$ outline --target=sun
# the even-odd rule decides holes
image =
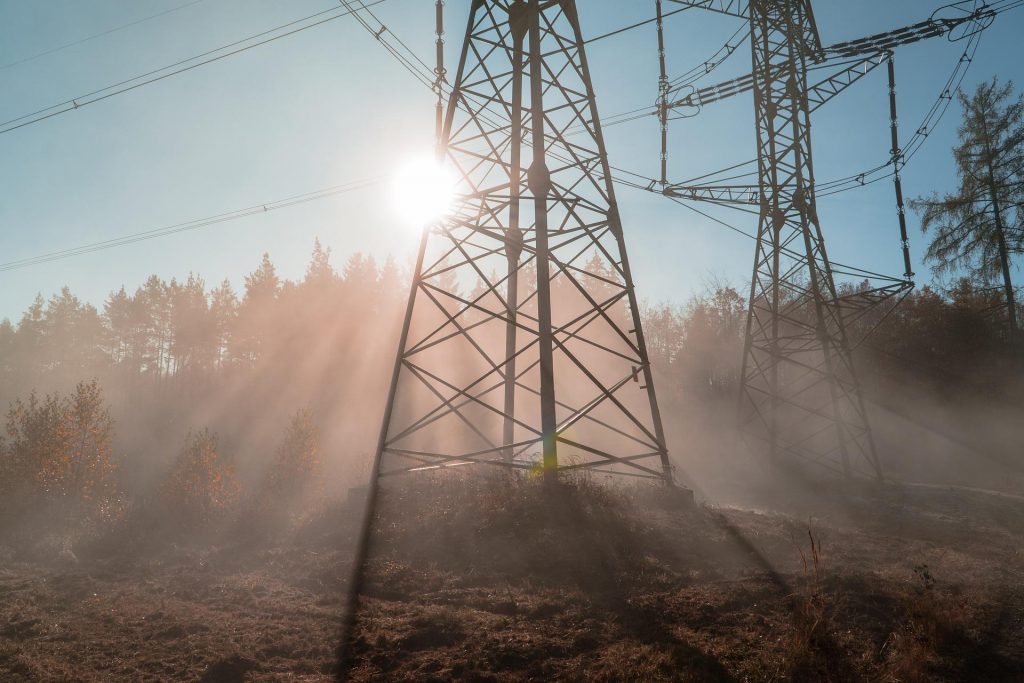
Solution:
[[[395,210],[404,223],[416,229],[421,229],[442,219],[451,210],[456,194],[456,180],[450,169],[429,157],[420,157],[408,161],[395,173],[392,183],[392,203]]]

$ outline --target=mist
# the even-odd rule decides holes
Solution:
[[[314,651],[293,642],[278,653],[255,641],[249,654],[228,655],[214,644],[206,656],[213,672],[286,671],[304,661],[326,676],[334,671],[339,619],[345,601],[410,273],[356,254],[337,269],[317,243],[302,281],[281,281],[269,256],[256,266],[239,294],[194,275],[183,283],[154,276],[135,292],[119,290],[97,305],[78,300],[68,288],[0,327],[0,364],[6,415],[1,542],[7,567],[43,567],[47,573],[94,577],[101,565],[109,586],[131,586],[142,566],[159,577],[149,588],[132,589],[139,608],[158,594],[199,597],[245,585],[256,591],[233,603],[230,610],[263,609],[286,631],[300,623],[281,610],[286,585],[302,586],[316,604]],[[451,648],[468,636],[464,614],[429,607],[410,632],[381,620],[382,599],[426,606],[422,587],[469,568],[471,583],[437,584],[461,591],[489,576],[528,576],[543,586],[532,598],[512,587],[495,610],[547,620],[585,599],[619,615],[617,572],[679,572],[722,579],[751,572],[803,576],[812,550],[847,568],[863,562],[837,547],[850,529],[901,529],[918,543],[948,543],[967,534],[1021,534],[1021,516],[989,506],[1021,504],[1024,389],[1019,360],[1007,352],[989,297],[964,282],[942,293],[926,287],[912,293],[895,310],[880,310],[851,327],[855,357],[886,479],[884,511],[874,509],[860,483],[841,484],[827,471],[772,460],[739,430],[738,397],[746,307],[743,285],[713,282],[682,306],[647,304],[641,313],[676,482],[694,491],[700,512],[650,486],[601,475],[567,475],[554,499],[528,468],[519,474],[454,468],[450,474],[423,472],[382,480],[354,650],[363,667],[374,648],[368,634],[393,629],[379,643],[405,638],[451,667]],[[812,607],[823,587],[779,578],[782,593],[804,595]],[[971,516],[941,526],[921,521],[926,511],[960,509]],[[407,391],[396,412],[418,415],[432,400]],[[144,670],[161,657],[159,647],[142,659],[123,660],[121,672]],[[473,415],[477,429],[500,433],[501,420],[483,410]],[[466,352],[459,371],[466,381],[487,369]],[[991,569],[971,566],[970,592],[991,581]],[[475,330],[483,345],[503,345],[504,329]],[[489,296],[477,283],[450,282],[478,302]],[[571,290],[555,287],[551,296],[572,317]],[[59,670],[43,657],[28,668],[44,678]],[[180,623],[184,613],[159,609],[153,623]],[[925,571],[951,581],[940,558],[932,558]],[[187,623],[166,643],[203,634]],[[663,524],[686,529],[683,547]],[[546,545],[544,540],[569,535],[579,542]],[[575,381],[560,380],[560,396],[570,395]],[[573,439],[591,438],[590,427],[580,424]],[[34,623],[23,605],[14,623]],[[892,562],[879,560],[878,571],[900,572]],[[410,575],[421,564],[443,574]],[[596,375],[605,371],[595,355],[587,359]],[[608,308],[609,315],[624,320],[622,305]],[[594,339],[611,345],[612,336],[594,331]],[[518,415],[535,407],[528,402],[516,405]],[[539,538],[514,530],[544,529]]]

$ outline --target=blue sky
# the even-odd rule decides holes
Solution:
[[[341,19],[120,96],[0,136],[0,216],[0,263],[193,219],[393,171],[410,158],[430,152],[433,133],[433,99],[354,20]],[[196,272],[212,283],[228,276],[237,288],[267,250],[285,278],[302,276],[315,236],[333,249],[337,266],[356,251],[408,260],[416,238],[391,209],[388,184],[192,232],[0,274],[0,317],[16,319],[38,292],[47,297],[64,285],[95,305],[123,284],[133,290],[152,272],[168,278]],[[333,6],[330,0],[204,0],[156,19],[0,71],[0,119],[7,120]],[[754,244],[658,196],[622,188],[619,196],[633,269],[642,300],[682,302],[715,279],[741,284],[749,276]],[[4,0],[0,4],[0,65],[184,4],[187,0]],[[813,137],[817,176],[821,181],[854,173],[886,160],[889,147],[885,70],[880,68],[815,114]],[[902,272],[892,185],[885,183],[823,199],[819,209],[831,256],[839,261],[894,275]],[[707,107],[699,116],[673,125],[670,176],[682,179],[754,157],[752,104],[749,95]],[[654,102],[658,63],[652,25],[591,45],[589,55],[601,113],[609,116]],[[896,61],[902,134],[906,140],[936,97],[962,51],[962,44],[935,39],[899,49]],[[920,21],[942,3],[923,0],[818,1],[814,7],[823,42],[828,44]],[[703,61],[733,33],[739,20],[690,10],[666,20],[670,71],[676,75]],[[986,33],[964,85],[969,87],[994,75],[1024,84],[1020,31],[1024,26],[1024,8],[1001,16]],[[903,174],[907,195],[951,189],[955,179],[950,152],[960,113],[955,105]],[[658,128],[653,118],[607,129],[612,164],[650,176],[657,174]],[[433,0],[388,0],[373,11],[427,62],[433,53]],[[653,16],[653,0],[579,0],[585,34],[592,36]],[[448,0],[447,58],[454,64],[470,0]],[[704,83],[712,83],[749,71],[749,53],[744,46]],[[919,259],[926,244],[911,216],[912,242],[919,284],[932,278]],[[714,214],[752,231],[756,218],[717,209]]]

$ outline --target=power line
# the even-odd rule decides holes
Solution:
[[[220,60],[297,33],[352,14],[352,11],[341,8],[331,8],[248,37],[175,63],[36,111],[4,122],[0,123],[0,135],[77,109]],[[320,17],[326,14],[330,16],[277,35],[269,35],[289,27]],[[221,54],[215,54],[267,35],[271,37]],[[388,0],[372,0],[364,4],[367,7],[383,3]],[[189,64],[208,56],[210,58]]]
[[[0,264],[0,272],[6,272],[144,241],[210,226],[366,188],[380,182],[383,176],[378,176],[251,206],[202,218],[134,233],[115,238],[42,254]],[[347,12],[324,20],[319,23],[350,14],[355,16],[366,30],[375,36],[382,45],[420,82],[424,82],[413,60],[428,68],[399,37],[389,30],[368,8],[385,0],[370,2],[359,0],[360,8],[350,7],[348,1],[342,0]],[[407,59],[381,37],[387,32],[413,57]],[[358,14],[363,10],[367,11],[381,27],[377,32]],[[639,185],[612,178],[614,182],[624,183],[634,187]],[[614,169],[644,179],[641,175],[620,169]],[[625,29],[633,28],[650,22],[642,22]],[[434,87],[432,82],[427,87]]]
[[[615,166],[609,165],[610,169],[615,172],[631,176],[645,182],[642,184],[621,178],[611,177],[612,182],[630,188],[648,191],[653,187],[656,181],[638,173]],[[702,211],[676,198],[669,198],[684,207],[720,225],[725,228],[756,241],[756,236],[724,221]],[[382,24],[380,30],[374,31],[372,27],[361,21],[361,23],[367,31],[376,36],[383,46],[396,58],[401,59],[395,52],[381,37],[385,32],[389,33],[411,54],[415,57],[414,53],[392,32]],[[404,66],[422,83],[425,79],[417,76],[415,65],[410,65],[408,60],[402,60]],[[832,265],[849,269],[864,274],[876,275],[868,271],[851,266],[836,263]],[[548,149],[547,153],[557,159],[569,163],[569,159],[561,158]],[[627,30],[650,22],[642,22],[625,28]],[[476,113],[476,115],[486,122],[493,124],[493,122]],[[605,35],[615,35],[622,30]],[[422,64],[422,60],[415,59]],[[429,68],[424,64],[424,69]],[[357,15],[359,10],[355,10]],[[682,10],[676,10],[674,13]]]
[[[435,79],[429,73],[430,69],[398,36],[391,32],[385,24],[379,20],[362,0],[357,0],[359,7],[353,8],[354,3],[350,0],[339,0],[359,23],[365,29],[400,63],[403,68],[424,85],[433,89]],[[402,54],[400,50],[387,41],[386,34],[390,34],[397,42],[412,58]],[[360,11],[365,11],[380,26],[376,31],[361,15]],[[429,74],[424,75],[417,66],[417,61]]]
[[[411,55],[413,59],[421,65],[430,73],[433,69],[425,63],[419,56],[415,54],[409,46],[398,36],[392,32],[386,27],[363,0],[357,0],[362,9],[372,18],[380,24],[381,28],[388,32],[393,36],[400,46],[406,50]],[[348,7],[349,1],[345,0],[340,0]]]
[[[730,37],[722,47],[700,65],[693,67],[688,71],[672,80],[670,84],[676,90],[694,83],[709,74],[728,59],[749,36],[749,26],[743,23]]]
[[[680,88],[699,79],[708,74],[728,57],[742,41],[742,39],[734,46],[729,43],[744,29],[741,27],[729,40],[726,44],[709,59],[702,63],[701,67],[695,67],[676,80],[681,81],[702,67],[705,71],[698,76],[691,78],[687,83],[677,86]],[[649,106],[645,106],[633,110],[612,115],[603,118],[602,124],[605,128],[653,116],[657,116],[658,112]],[[597,36],[583,41],[584,45],[615,36],[634,29],[656,22],[658,17],[653,17]],[[683,7],[664,14],[662,18],[666,19],[693,7]],[[728,54],[714,62],[719,54],[728,49]],[[576,130],[584,130],[580,128]]]
[[[903,150],[901,169],[905,167],[922,146],[941,121],[964,80],[980,44],[983,32],[979,31],[970,35],[968,43],[938,95]],[[816,184],[816,196],[824,197],[866,186],[891,177],[894,173],[890,170],[892,163],[892,158],[867,170],[846,176]],[[731,170],[754,165],[757,160],[748,160],[723,169],[713,171],[691,179],[673,184],[680,186],[690,185],[699,180],[710,178]],[[756,175],[756,170],[722,178],[714,178],[717,183]],[[1024,0],[1014,0],[1013,4],[1001,6],[998,11],[1004,11],[1015,8],[1018,4],[1024,4]]]
[[[950,37],[951,41],[966,39],[967,44],[945,84],[905,147],[902,169],[922,146],[932,131],[938,126],[962,83],[978,49],[983,31],[989,24],[983,24],[965,35],[956,38]],[[858,188],[892,177],[892,159],[864,171],[817,184],[816,196],[823,197]],[[973,14],[983,18],[992,17],[1024,5],[1024,0],[1002,0],[974,10]],[[707,173],[692,179],[675,183],[673,185],[689,185],[698,180],[711,177],[727,171],[755,164],[757,160],[749,160],[727,168]],[[647,118],[641,109],[611,116],[611,125]],[[724,178],[717,178],[716,182],[753,176],[757,173],[752,171]],[[657,115],[657,111],[647,106],[647,116]],[[731,46],[732,37],[718,54]],[[880,34],[871,38],[876,40],[890,34]],[[827,48],[831,50],[843,47],[846,43]],[[933,20],[921,24],[943,24]],[[712,68],[725,59],[715,62],[711,61]],[[910,29],[902,29],[894,33],[905,32]],[[749,79],[749,75],[736,80]],[[831,61],[821,67],[832,65]],[[909,28],[918,29],[920,25]],[[741,31],[741,27],[733,37]],[[696,68],[687,73],[695,72]]]
[[[0,70],[7,69],[81,44],[140,24],[186,8],[198,4],[204,0],[191,0],[191,1],[119,26],[47,50],[1,65]]]
[[[657,17],[653,17],[639,22],[634,23],[585,40],[581,43],[585,45],[615,36],[640,27],[657,22]],[[663,19],[668,18],[674,15],[692,8],[693,7],[684,7],[663,14]]]
[[[674,197],[663,195],[672,201],[687,209],[724,228],[756,242],[757,236],[715,216],[699,209],[689,203],[683,198]],[[855,277],[867,277],[895,281],[900,281],[900,278],[896,278],[861,268],[841,263],[836,261],[831,261],[834,271]],[[637,183],[620,178],[612,177],[613,182],[621,186],[646,192],[652,192],[650,186]],[[782,249],[782,252],[800,259],[800,254],[788,249]],[[634,175],[638,174],[611,167],[616,170]],[[731,206],[727,208],[736,208]]]
[[[250,216],[367,188],[380,182],[384,176],[377,177],[359,180],[323,189],[292,196],[202,218],[134,233],[119,237],[42,254],[0,264],[0,273],[127,245],[219,224]],[[380,37],[387,29],[381,24],[382,31],[376,33],[357,13],[362,10],[369,12],[369,7],[386,0],[369,1],[359,0],[360,8],[352,8],[343,0],[345,11],[291,32],[269,39],[265,42],[344,16],[354,15],[363,27],[375,35],[391,54],[416,76],[415,65],[407,61]],[[333,8],[283,26],[291,25],[338,10]],[[278,27],[257,35],[266,35],[283,27]],[[410,49],[395,36],[402,46],[411,53]],[[248,41],[251,37],[231,44],[235,45]],[[220,50],[215,50],[204,54],[212,54]],[[251,45],[238,51],[257,46]],[[218,59],[229,55],[221,55]],[[422,60],[416,59],[421,65]]]
[[[380,182],[381,176],[294,196],[204,218],[145,231],[107,240],[0,264],[0,273],[56,260],[116,247],[212,225],[365,188]],[[365,29],[369,32],[420,82],[433,89],[433,81],[427,79],[414,62],[419,63],[426,70],[430,69],[404,42],[369,11],[369,7],[387,1],[377,0],[366,2],[359,0],[360,8],[350,7],[348,1],[342,0],[346,11],[292,31],[166,75],[126,88],[128,90],[251,48],[343,16],[354,15]],[[330,9],[309,16],[178,63],[122,83],[127,83],[226,48],[336,10]],[[641,174],[612,166],[612,170],[643,180],[647,185],[612,177],[614,183],[648,192],[655,181]],[[677,203],[728,229],[751,239],[756,239],[754,235],[699,210],[676,198],[670,198]],[[654,20],[646,20],[602,35],[585,42],[603,39],[644,25]],[[390,34],[410,56],[401,55],[396,48],[383,39],[385,33]],[[381,26],[377,32],[358,14],[364,10]],[[111,93],[88,103],[118,94]],[[865,273],[869,271],[846,266]],[[0,133],[6,132],[11,129],[0,129]],[[1015,0],[1014,6],[1024,0]],[[635,113],[626,111],[622,116]],[[738,164],[727,171],[745,164]],[[667,16],[684,10],[676,10]],[[611,125],[626,121],[614,121]]]
[[[5,272],[127,245],[206,227],[276,210],[368,188],[381,182],[385,176],[377,176],[371,178],[353,181],[314,191],[296,195],[202,218],[125,235],[119,237],[42,254],[0,264],[0,272]]]
[[[903,151],[901,167],[905,167],[908,162],[920,149],[933,130],[938,126],[956,95],[959,91],[980,44],[982,31],[970,36],[966,47],[940,93],[911,138]],[[891,158],[885,162],[865,172],[826,182],[819,185],[818,196],[826,196],[869,184],[890,177],[894,174],[890,171],[866,181],[866,177],[875,175],[881,170],[888,168],[892,162]]]

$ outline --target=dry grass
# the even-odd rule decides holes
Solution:
[[[727,510],[685,510],[662,504],[653,490],[605,490],[588,480],[571,481],[552,492],[536,481],[502,480],[497,483],[469,479],[415,484],[388,492],[382,503],[366,596],[360,611],[352,680],[635,680],[639,681],[788,680],[794,681],[911,680],[916,665],[919,680],[962,680],[964,670],[985,658],[988,680],[1020,680],[1024,658],[1017,641],[1024,633],[1021,623],[997,629],[995,638],[978,638],[1001,600],[1024,608],[1019,564],[1009,587],[998,581],[999,564],[1020,537],[1006,532],[1018,523],[985,531],[979,544],[961,544],[960,526],[972,523],[966,518],[937,528],[927,510],[900,511],[906,535],[863,531],[819,520],[814,532],[790,517]],[[956,603],[923,599],[919,592],[935,595],[955,588],[982,608],[971,615],[971,629],[955,622]],[[936,576],[925,590],[907,563],[915,557],[947,565],[946,588]],[[935,543],[945,534],[948,547]],[[793,546],[798,533],[807,540]]]
[[[812,530],[808,528],[809,549],[808,553],[793,541],[801,559],[803,574],[799,579],[799,588],[789,596],[791,611],[792,628],[788,652],[786,656],[790,677],[796,681],[828,680],[835,677],[831,667],[839,660],[831,630],[831,604],[822,584],[824,571],[820,543],[816,543]]]
[[[867,494],[815,519],[811,536],[806,521],[780,514],[731,509],[684,509],[658,488],[607,489],[588,479],[571,480],[551,491],[535,480],[502,479],[408,480],[384,494],[356,642],[354,680],[421,681],[787,681],[1018,681],[1024,679],[1024,560],[1020,555],[1024,514],[1013,501],[938,491]],[[131,536],[105,546],[75,548],[80,562],[63,564],[14,550],[0,550],[0,681],[331,680],[351,539],[358,525],[352,511],[339,504],[285,534],[256,535],[241,542],[233,524],[192,543]]]
[[[135,536],[141,528],[119,529],[113,537],[91,547],[78,548],[79,561],[39,560],[31,553],[11,553],[0,565],[0,681],[165,681],[169,680],[248,681],[330,680],[345,586],[350,569],[349,537],[353,522],[336,507],[286,540],[257,544],[228,543],[226,537],[209,534],[184,545],[176,534],[143,542]],[[146,526],[153,533],[163,527]]]

